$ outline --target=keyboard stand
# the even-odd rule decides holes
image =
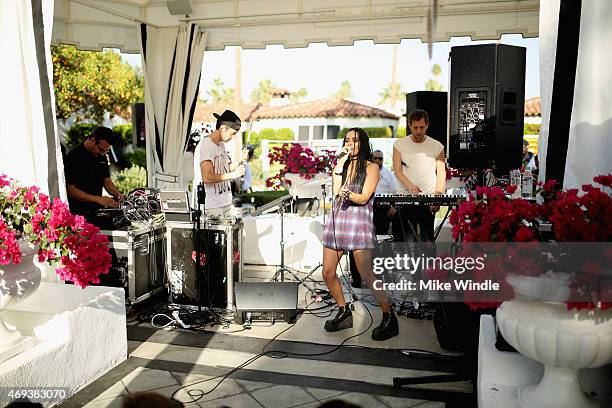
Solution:
[[[447,206],[447,210],[445,215],[444,216],[442,221],[439,225],[434,232],[434,242],[438,241],[437,240],[437,238],[447,219],[448,219],[453,208],[451,206]]]
[[[463,373],[458,373],[435,375],[426,376],[406,377],[393,377],[393,387],[398,388],[408,385],[416,385],[465,381],[472,381],[473,379],[469,372],[461,372]],[[448,206],[446,213],[441,223],[436,230],[434,236],[434,242],[435,242],[445,222],[448,218],[452,210],[452,206]]]
[[[397,207],[398,215],[398,220],[404,241],[404,242],[408,242],[410,241],[406,241],[408,237],[406,233],[406,231],[403,220],[404,220],[404,212],[406,207],[399,207],[398,209]],[[406,220],[409,226],[415,240],[415,242],[421,242],[420,236],[410,221],[411,220]]]

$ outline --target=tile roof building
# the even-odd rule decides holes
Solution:
[[[397,128],[399,119],[397,115],[377,108],[340,98],[331,97],[327,98],[290,104],[286,103],[280,105],[244,104],[237,106],[227,105],[197,104],[194,116],[194,124],[214,122],[213,112],[222,112],[226,109],[234,110],[246,123],[253,122],[252,131],[257,132],[265,128],[279,129],[284,128],[289,128],[293,130],[296,140],[313,140],[336,139],[341,128],[360,127],[390,127],[394,134]]]
[[[526,100],[525,99],[524,116],[527,117],[541,117],[541,108],[540,97],[538,96],[536,97],[530,98]]]

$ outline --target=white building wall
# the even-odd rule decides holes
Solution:
[[[296,141],[298,136],[300,126],[309,126],[309,140],[313,140],[313,130],[314,126],[324,126],[324,139],[327,139],[327,126],[338,126],[341,128],[360,127],[364,128],[371,127],[385,127],[392,126],[396,130],[398,125],[398,120],[379,118],[364,118],[360,117],[340,118],[322,118],[305,118],[283,119],[261,119],[254,122],[252,128],[252,132],[259,132],[263,129],[268,128],[276,129],[289,128],[293,131]]]

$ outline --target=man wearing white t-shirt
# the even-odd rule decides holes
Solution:
[[[417,195],[445,194],[445,182],[446,176],[444,147],[441,143],[426,135],[429,122],[427,111],[416,109],[408,115],[408,125],[412,134],[395,142],[393,152],[393,167],[394,173],[399,183],[399,192]],[[439,207],[415,205],[402,207],[394,220],[393,231],[396,242],[410,239],[421,241],[434,241],[434,217]]]
[[[230,180],[241,177],[245,174],[245,166],[239,162],[232,163],[229,155],[226,150],[225,143],[230,141],[238,132],[241,126],[241,120],[234,112],[227,110],[221,115],[213,114],[217,119],[216,130],[199,143],[194,159],[198,160],[197,155],[199,150],[199,166],[206,193],[204,210],[206,215],[222,216],[231,208],[232,200],[232,194]]]

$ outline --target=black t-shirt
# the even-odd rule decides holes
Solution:
[[[110,177],[109,169],[107,159],[105,155],[95,156],[86,149],[83,142],[76,147],[69,151],[66,156],[65,167],[66,183],[74,185],[79,189],[84,192],[92,195],[101,196],[104,183],[104,179]],[[85,215],[102,207],[94,203],[84,202],[69,198],[69,202],[71,211],[76,214]]]

